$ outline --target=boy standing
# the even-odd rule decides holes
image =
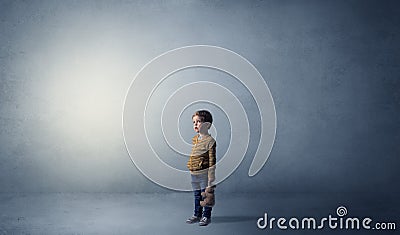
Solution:
[[[202,198],[201,192],[204,192],[206,187],[211,187],[215,179],[216,149],[216,142],[212,136],[207,132],[211,126],[213,121],[211,113],[206,110],[201,110],[194,113],[192,117],[194,131],[198,134],[192,138],[192,145],[193,143],[191,154],[187,166],[190,169],[192,186],[194,193],[194,215],[186,220],[186,223],[191,223],[199,222],[199,226],[207,226],[211,221],[211,215],[212,207],[201,207],[200,202]]]

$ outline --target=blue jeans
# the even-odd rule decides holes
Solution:
[[[207,206],[203,208],[200,204],[200,201],[203,199],[200,192],[204,192],[206,187],[208,186],[208,174],[207,172],[203,174],[195,175],[191,174],[191,180],[192,186],[194,193],[194,215],[200,217],[205,217],[210,218],[211,216],[212,207],[207,207]]]

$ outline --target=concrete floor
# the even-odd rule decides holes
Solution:
[[[147,194],[76,193],[28,194],[18,194],[2,193],[0,197],[0,235],[7,234],[204,234],[319,234],[362,234],[362,231],[350,230],[332,230],[326,228],[322,231],[304,230],[279,230],[278,228],[262,230],[258,229],[256,225],[257,219],[267,212],[269,216],[280,217],[311,217],[322,218],[331,214],[336,216],[336,208],[342,205],[346,206],[349,216],[370,217],[375,221],[393,221],[399,226],[399,214],[400,210],[396,195],[330,194],[308,194],[280,193],[231,195],[227,194],[217,194],[217,204],[213,211],[213,221],[208,227],[202,227],[185,224],[185,219],[192,214],[192,195],[188,193]],[[397,231],[366,231],[370,234],[395,234]]]

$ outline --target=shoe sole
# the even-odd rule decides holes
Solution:
[[[199,223],[199,226],[206,226],[210,224],[212,222],[210,221],[207,223]]]

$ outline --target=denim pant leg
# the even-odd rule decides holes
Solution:
[[[202,200],[201,194],[201,190],[200,179],[196,176],[198,175],[191,175],[191,181],[192,187],[194,194],[194,215],[198,217],[201,217],[202,215],[203,209],[200,205],[200,201]]]
[[[212,207],[205,206],[203,210],[203,217],[205,217],[210,218],[211,216]],[[204,189],[200,191],[204,192],[206,190]]]
[[[201,186],[201,192],[204,192],[206,188],[208,185],[208,174],[204,174],[206,175],[203,178],[202,176],[202,180],[200,184]],[[205,206],[204,208],[203,206],[203,214],[202,216],[204,217],[211,218],[211,215],[212,207]],[[203,198],[202,199],[203,201]]]
[[[200,192],[204,192],[206,187],[208,186],[208,175],[206,174],[201,174],[199,175],[191,175],[192,181],[192,186],[194,193],[194,215],[199,216],[197,217],[203,216],[208,218],[212,217],[211,216],[212,207],[204,207],[204,208],[200,206],[200,201],[203,199]]]
[[[201,217],[203,212],[203,209],[200,204],[201,198],[202,200],[201,194],[201,190],[194,190],[194,215],[198,217]]]

